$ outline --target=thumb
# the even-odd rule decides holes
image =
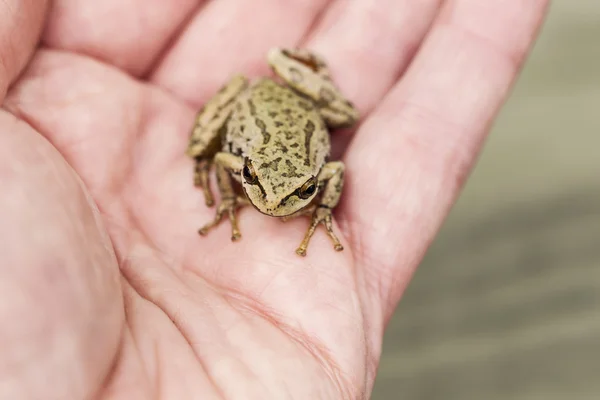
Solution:
[[[77,177],[55,149],[35,131],[6,112],[0,112],[0,253],[0,399],[74,399],[91,398],[105,379],[118,349],[123,317],[122,297],[120,292],[118,268],[109,239],[99,225],[99,219]]]

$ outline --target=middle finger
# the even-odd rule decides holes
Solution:
[[[376,105],[407,67],[429,28],[441,3],[441,0],[359,0],[355,1],[337,0],[316,28],[303,46],[322,54],[330,67],[334,81],[340,86],[341,90],[358,108],[362,115],[367,113]]]
[[[197,14],[151,75],[151,80],[197,107],[215,93],[233,73],[242,72],[252,75],[267,72],[266,57],[267,51],[274,46],[293,46],[298,42],[329,2],[329,0],[295,1],[263,0],[248,1],[244,0],[220,0],[211,2]]]

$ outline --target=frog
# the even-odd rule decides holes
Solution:
[[[242,237],[236,215],[241,208],[250,205],[263,214],[286,221],[301,216],[311,216],[311,222],[295,253],[305,257],[312,236],[319,225],[323,225],[336,251],[342,251],[344,247],[333,229],[332,212],[339,203],[344,184],[345,164],[341,161],[331,161],[330,131],[354,126],[359,118],[358,110],[333,81],[329,68],[322,56],[308,49],[275,47],[267,51],[267,62],[273,74],[252,79],[242,74],[235,74],[212,96],[196,114],[186,153],[194,162],[194,186],[202,190],[207,207],[216,205],[211,187],[210,170],[214,167],[221,200],[217,207],[215,217],[197,231],[204,237],[228,215],[231,225],[231,241],[237,241]]]

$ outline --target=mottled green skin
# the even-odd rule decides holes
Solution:
[[[318,225],[323,225],[337,252],[344,249],[333,230],[332,211],[338,204],[343,187],[345,166],[341,161],[327,161],[330,151],[329,129],[351,126],[358,120],[358,111],[339,91],[332,81],[325,63],[320,57],[306,50],[273,48],[268,53],[268,62],[281,84],[269,78],[261,78],[251,83],[243,74],[235,76],[198,112],[186,153],[195,160],[194,184],[203,189],[207,206],[213,206],[214,200],[210,187],[208,171],[214,163],[221,198],[214,219],[199,229],[199,235],[205,235],[227,215],[231,222],[233,241],[241,238],[235,211],[249,203],[264,214],[285,219],[303,215],[311,215],[311,223],[295,253],[305,256],[308,244]],[[233,185],[234,180],[241,184],[245,197]]]
[[[268,78],[264,78],[255,82],[238,98],[228,121],[222,150],[249,160],[255,170],[259,183],[255,185],[243,185],[247,195],[260,211],[270,215],[286,215],[301,208],[309,203],[311,199],[301,199],[293,195],[295,191],[311,178],[316,178],[326,161],[330,151],[330,139],[327,127],[313,101],[284,86]],[[236,180],[242,184],[241,175],[233,175]]]

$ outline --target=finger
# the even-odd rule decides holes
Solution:
[[[28,121],[57,148],[70,165],[75,169],[98,204],[104,216],[115,247],[121,253],[127,253],[131,241],[129,232],[147,229],[147,219],[152,218],[153,231],[147,234],[159,245],[178,246],[180,235],[193,235],[197,240],[198,218],[205,219],[212,215],[213,210],[205,208],[197,189],[193,185],[193,164],[184,153],[187,144],[189,120],[193,120],[194,111],[160,89],[141,83],[120,71],[87,57],[53,50],[40,50],[22,77],[10,92],[4,104],[10,111]]]
[[[377,308],[383,310],[385,319],[390,316],[412,273],[447,213],[472,165],[492,121],[503,102],[532,42],[545,10],[547,1],[504,1],[454,0],[446,3],[433,29],[407,73],[363,126],[349,149],[347,160],[349,168],[344,218],[358,257],[363,267],[364,279]]]
[[[186,276],[199,274],[225,291],[239,293],[242,298],[249,292],[259,308],[264,303],[265,312],[285,316],[294,326],[298,323],[302,332],[326,347],[328,360],[339,360],[341,374],[352,382],[362,379],[365,371],[354,360],[364,360],[364,348],[355,345],[364,336],[350,267],[350,253],[336,253],[322,228],[315,234],[306,258],[298,257],[294,252],[306,230],[306,225],[300,222],[285,228],[287,234],[281,235],[282,223],[245,209],[239,215],[244,237],[240,243],[229,242],[227,224],[220,225],[220,232],[200,239],[196,232],[201,225],[212,218],[215,210],[206,208],[200,193],[193,185],[192,164],[184,155],[187,136],[184,128],[193,117],[193,111],[159,89],[151,89],[102,64],[84,57],[53,51],[41,51],[18,86],[11,93],[11,109],[26,117],[58,147],[90,187],[102,210],[115,247],[129,259],[142,247],[139,243],[152,243],[169,262],[163,265],[178,269]],[[153,268],[125,268],[129,279],[140,272],[146,277]],[[97,184],[114,185],[116,180],[119,189],[108,195]],[[145,104],[138,120],[138,100]],[[66,91],[65,82],[72,83]],[[241,259],[245,262],[230,262]]]
[[[83,180],[95,197],[107,193],[113,194],[121,185],[130,162],[127,153],[135,142],[135,130],[142,124],[140,115],[142,106],[134,101],[139,99],[141,85],[120,71],[87,57],[51,50],[40,50],[35,56],[17,84],[10,90],[5,102],[5,108],[28,121],[58,149]]]
[[[0,48],[0,103],[2,102],[9,86],[22,70],[32,53],[35,46],[38,41],[47,7],[48,0],[25,1],[17,0],[5,0],[0,3]]]
[[[143,75],[179,31],[180,27],[185,23],[191,14],[206,1],[200,0],[133,0],[128,1],[116,0],[93,1],[81,0],[55,0],[48,20],[48,24],[43,37],[44,43],[50,47],[84,54],[117,66],[136,76]]]
[[[141,83],[120,71],[87,57],[51,50],[40,50],[20,80],[10,91],[4,104],[10,111],[28,121],[57,148],[79,175],[107,218],[120,220],[119,229],[130,228],[131,216],[124,206],[125,191],[135,193],[136,199],[140,196],[139,179],[152,188],[153,195],[140,198],[145,205],[154,198],[172,200],[174,187],[179,185],[194,201],[198,202],[198,194],[192,183],[193,165],[184,153],[187,142],[189,121],[193,120],[194,111],[160,89]],[[178,163],[185,172],[175,176],[168,174],[166,195],[157,196],[154,192],[159,185],[156,181],[171,168],[173,163]],[[122,244],[120,240],[114,240],[118,249]],[[110,223],[108,229],[114,228]]]
[[[119,345],[123,315],[118,269],[109,239],[100,224],[98,215],[73,172],[52,146],[30,127],[0,110],[0,180],[2,188],[0,200],[0,291],[2,298],[0,305],[0,383],[0,399],[37,398],[52,399],[93,397],[108,374]]]
[[[409,63],[427,31],[439,7],[441,0],[423,0],[418,2],[405,0],[382,0],[377,2],[366,0],[349,1],[338,0],[330,9],[312,33],[304,45],[324,56],[331,70],[333,78],[343,92],[359,109],[363,115],[369,112],[393,84]]]
[[[310,27],[314,20],[328,3],[328,0],[308,1],[294,1],[262,0],[258,1],[234,0],[222,0],[212,2],[197,15],[152,74],[152,80],[197,107],[215,92],[234,73],[243,72],[253,75],[267,72],[266,56],[270,47],[295,45]]]

